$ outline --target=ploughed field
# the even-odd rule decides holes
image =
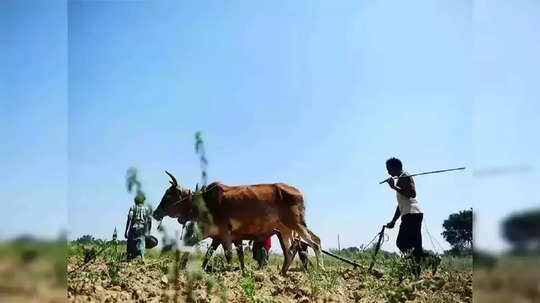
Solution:
[[[66,242],[32,242],[28,243],[0,242],[0,302],[66,302]]]
[[[474,302],[477,303],[519,303],[535,303],[540,302],[540,256],[529,256],[525,257],[513,256],[505,256],[494,260],[486,264],[483,262],[475,262],[474,277]]]
[[[145,265],[138,259],[129,263],[121,261],[125,246],[118,246],[116,253],[113,247],[108,248],[93,259],[92,255],[101,250],[101,246],[68,244],[68,302],[114,302],[118,301],[149,302],[366,302],[472,302],[472,258],[458,258],[444,257],[438,273],[434,277],[429,270],[425,270],[419,280],[413,279],[408,273],[408,263],[403,259],[381,252],[374,274],[369,274],[366,269],[370,261],[370,255],[366,253],[349,253],[343,255],[364,265],[358,269],[327,256],[324,257],[325,271],[312,267],[307,271],[302,272],[298,258],[293,263],[287,277],[282,277],[279,273],[283,258],[278,255],[271,255],[269,266],[261,270],[257,269],[250,253],[246,253],[246,270],[243,276],[239,269],[228,270],[223,254],[216,254],[208,264],[213,268],[208,273],[201,270],[202,253],[194,253],[186,257],[179,253],[170,251],[162,254],[156,249],[148,251]],[[235,255],[234,266],[238,268],[238,262]],[[82,267],[85,257],[88,262]]]

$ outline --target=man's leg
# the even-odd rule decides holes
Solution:
[[[398,237],[397,235],[396,245],[403,254],[405,254],[411,250],[412,248],[410,237],[410,223],[409,216],[407,215],[403,215],[401,219],[401,223],[399,228]]]
[[[258,264],[258,268],[260,269],[264,267],[264,262],[266,249],[265,251],[264,247],[259,247],[256,252],[256,260]]]
[[[261,249],[264,249],[263,244],[264,243],[260,242],[254,241],[252,248],[253,252],[253,258],[257,263],[259,267],[259,270],[262,266],[261,260],[262,261],[261,257],[262,257],[261,253]]]
[[[263,258],[262,266],[264,267],[268,265],[268,261],[269,257],[268,251],[263,247],[261,253],[262,251],[262,260]]]
[[[414,214],[412,218],[413,230],[414,232],[412,236],[414,249],[413,252],[415,263],[415,274],[418,278],[421,273],[421,262],[425,255],[423,249],[422,245],[422,241],[421,226],[423,218],[423,214]]]
[[[138,253],[141,257],[142,261],[145,262],[145,237],[146,236],[142,235],[138,237],[137,242],[137,247]]]
[[[126,261],[129,261],[134,258],[133,257],[135,249],[135,245],[134,240],[131,236],[127,238],[126,256]]]
[[[410,214],[406,214],[401,217],[401,221],[400,228],[396,244],[402,253],[407,258],[411,260],[412,266],[411,271],[416,277],[418,274],[418,269],[415,254],[415,244],[417,241],[415,234],[416,234],[414,220],[414,216]]]

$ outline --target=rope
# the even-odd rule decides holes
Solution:
[[[362,252],[364,252],[368,250],[369,245],[373,243],[380,235],[381,232],[378,232],[374,237],[367,245],[363,247]],[[387,241],[387,240],[384,239],[384,236],[381,242],[381,247],[383,243]],[[386,237],[388,240],[388,235],[386,234],[384,234]]]
[[[206,187],[203,191],[202,188],[200,191],[188,194],[188,195],[183,198],[180,199],[174,202],[172,205],[175,205],[181,202],[190,198],[192,198],[192,196],[196,196],[201,195],[209,191],[213,188],[217,186],[217,184],[215,184],[211,186],[207,188]]]
[[[427,233],[431,243],[434,249],[439,255],[441,254],[437,249],[433,241],[434,239],[437,243],[442,252],[444,252],[444,250],[440,244],[437,240],[437,239],[433,237],[429,231],[429,230],[424,220],[423,225],[424,223],[424,227]]]

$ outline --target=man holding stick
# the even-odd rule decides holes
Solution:
[[[398,205],[393,218],[386,226],[388,228],[393,228],[397,219],[401,217],[401,222],[397,239],[396,244],[402,253],[412,253],[415,263],[413,271],[418,278],[421,272],[420,262],[424,256],[424,252],[422,246],[421,226],[423,218],[423,214],[420,209],[419,204],[416,198],[415,184],[413,179],[403,169],[401,161],[396,158],[391,158],[386,161],[386,168],[391,177],[386,180],[390,188],[396,191],[397,201]],[[396,176],[398,179],[396,184],[394,180]]]

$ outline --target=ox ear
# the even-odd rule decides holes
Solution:
[[[176,187],[178,184],[178,183],[176,179],[172,174],[167,171],[164,172],[173,180],[169,182],[171,183],[171,184]]]

